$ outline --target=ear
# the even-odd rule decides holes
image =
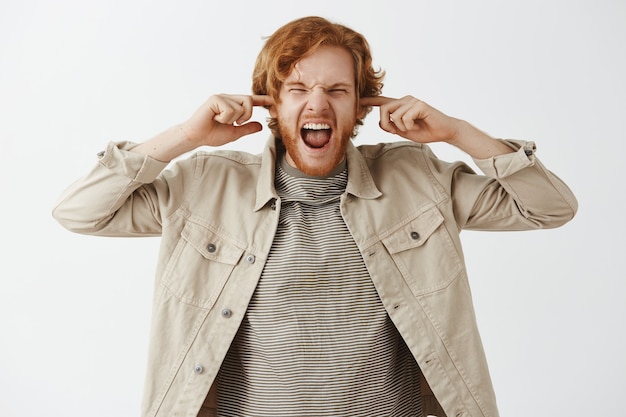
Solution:
[[[268,110],[271,118],[277,118],[277,115],[276,104],[272,104],[274,105],[269,106]]]
[[[360,103],[357,107],[356,111],[356,115],[358,119],[362,119],[371,111],[371,107],[367,106],[361,106]]]

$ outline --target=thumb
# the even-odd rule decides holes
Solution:
[[[252,121],[251,122],[236,126],[234,126],[234,130],[236,137],[235,139],[238,139],[244,136],[252,134],[261,131],[263,127],[259,122]]]

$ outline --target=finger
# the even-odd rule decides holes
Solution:
[[[418,130],[429,124],[428,120],[430,117],[432,121],[433,108],[424,102],[420,100],[416,100],[403,116],[405,123],[409,130]]]
[[[215,119],[217,121],[224,124],[242,124],[251,118],[253,109],[253,100],[251,96],[245,95],[223,95],[218,103],[219,107],[219,113]]]
[[[400,104],[399,100],[391,100],[380,106],[379,125],[382,129],[390,133],[395,134],[398,132],[399,128],[395,123],[395,118],[394,120],[393,114],[397,109]]]
[[[225,124],[232,124],[239,120],[244,116],[245,110],[243,106],[239,103],[229,103],[224,102],[220,103],[217,103],[215,110],[215,114],[214,120],[220,123]]]
[[[389,116],[389,118],[395,125],[400,131],[406,131],[411,129],[415,125],[414,118],[415,114],[414,109],[415,102],[406,102],[394,109],[393,109]]]
[[[384,105],[380,107],[379,121],[379,125],[381,129],[389,133],[394,134],[398,134],[398,129],[394,123],[391,117],[391,113],[394,109],[387,105]]]
[[[224,124],[232,124],[241,117],[245,110],[242,104],[245,102],[245,96],[217,95],[210,98],[208,102],[210,108],[214,115],[213,119],[218,122]]]
[[[272,97],[267,95],[252,95],[250,96],[245,96],[245,97],[241,105],[245,107],[245,112],[243,116],[237,120],[236,124],[242,124],[246,122],[252,115],[254,105],[255,106],[260,106],[268,108],[274,105],[274,101]]]
[[[263,129],[261,123],[253,121],[253,122],[246,123],[238,126],[234,126],[235,137],[234,140],[238,139],[244,136],[259,132]]]
[[[399,129],[404,129],[404,126],[397,127],[393,122],[392,113],[396,111],[398,107],[402,106],[403,100],[383,96],[374,96],[372,97],[367,97],[361,98],[359,103],[361,107],[377,106],[380,107],[380,121],[379,126],[384,130],[390,133],[396,134]]]
[[[383,130],[391,134],[398,134],[398,131],[394,124],[390,122],[384,123],[381,121],[379,121],[379,127]]]
[[[239,103],[243,111],[237,119],[235,123],[238,125],[241,125],[247,121],[252,117],[253,108],[254,104],[253,98],[249,96],[244,96]]]
[[[388,103],[395,101],[396,99],[383,96],[375,96],[371,97],[364,97],[360,98],[359,105],[362,106],[366,107],[371,106],[382,106]]]
[[[252,102],[253,106],[262,106],[267,107],[271,106],[275,104],[273,98],[267,95],[252,95]]]

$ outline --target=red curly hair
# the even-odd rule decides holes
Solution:
[[[292,21],[281,27],[272,35],[268,38],[257,58],[253,74],[252,90],[254,94],[270,96],[277,101],[282,84],[292,71],[299,60],[312,54],[321,46],[335,46],[342,47],[350,53],[354,62],[355,84],[357,92],[357,97],[368,97],[381,95],[383,85],[384,71],[374,69],[369,44],[363,36],[355,31],[343,25],[331,22],[321,17],[312,16],[302,18]],[[275,136],[279,137],[276,119],[270,119],[269,126]],[[363,119],[359,118],[356,125],[363,125]],[[372,109],[368,108],[364,115]]]

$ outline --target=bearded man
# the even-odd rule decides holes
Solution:
[[[476,323],[459,235],[461,230],[522,230],[558,227],[573,218],[578,204],[568,187],[537,160],[534,142],[495,139],[464,121],[446,115],[412,96],[396,99],[381,96],[383,73],[374,69],[367,40],[354,30],[318,17],[306,17],[286,24],[269,37],[258,57],[253,76],[252,95],[213,95],[187,120],[142,143],[110,143],[91,172],[66,190],[53,212],[57,220],[71,231],[104,236],[161,236],[143,416],[491,416],[499,415]],[[250,120],[255,106],[268,108],[271,136],[261,156],[231,150],[198,151],[202,145],[216,148],[262,129],[262,123]],[[379,109],[381,129],[403,138],[397,142],[355,147],[352,140],[372,107]],[[430,142],[446,142],[468,153],[485,174],[479,175],[462,162],[442,162],[429,149]],[[177,157],[195,150],[189,158]]]

